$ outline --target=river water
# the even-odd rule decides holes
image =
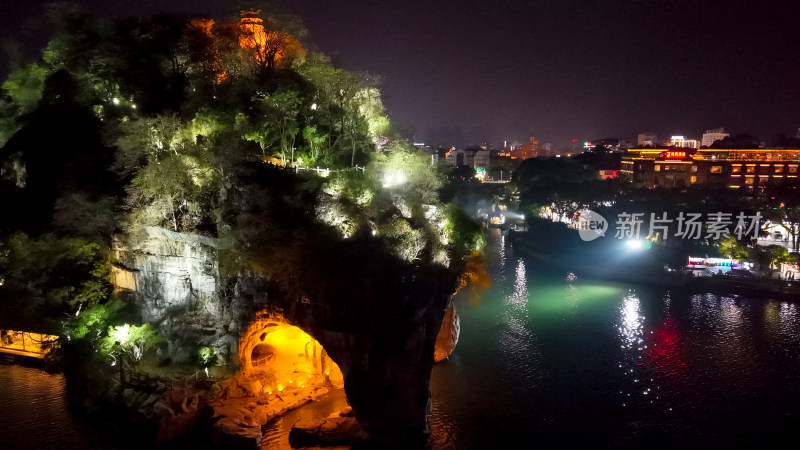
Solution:
[[[74,415],[67,408],[64,392],[65,384],[63,375],[48,373],[38,368],[16,365],[0,364],[0,449],[51,449],[55,450],[112,449],[117,447],[100,438],[97,432],[88,428]]]
[[[701,293],[678,293],[663,289],[607,282],[580,277],[569,282],[567,272],[519,255],[500,233],[494,232],[488,236],[491,259],[488,269],[494,283],[476,307],[463,298],[456,299],[462,334],[456,350],[447,361],[433,367],[431,388],[434,400],[431,449],[468,449],[536,446],[540,448],[677,448],[762,447],[793,435],[800,422],[800,314],[798,304]]]
[[[460,294],[456,301],[461,322],[461,339],[449,360],[433,367],[431,386],[434,401],[430,450],[536,447],[541,448],[766,448],[795,433],[800,423],[800,304],[702,293],[683,293],[579,277],[567,281],[567,272],[519,255],[500,233],[488,235],[492,286],[475,306]],[[0,449],[96,449],[109,448],[64,408],[64,377],[28,367],[0,365]],[[266,431],[262,448],[288,449],[287,434],[296,414],[275,423]],[[322,417],[345,405],[342,393],[333,393],[329,398],[309,406],[311,414]]]

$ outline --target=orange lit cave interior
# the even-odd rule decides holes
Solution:
[[[270,316],[259,318],[250,325],[247,332],[240,342],[239,355],[241,366],[239,380],[251,393],[272,398],[292,394],[296,396],[312,398],[344,386],[342,373],[336,363],[332,360],[319,342],[301,329],[288,323],[281,317]]]

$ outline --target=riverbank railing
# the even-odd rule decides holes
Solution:
[[[262,161],[267,165],[275,169],[284,171],[295,172],[305,171],[314,172],[318,175],[323,176],[328,176],[330,173],[337,172],[358,171],[364,173],[366,168],[364,167],[356,165],[353,167],[338,169],[323,168],[306,166],[294,166],[277,164],[267,161]]]
[[[50,349],[57,345],[58,341],[58,336],[24,331],[10,330],[0,330],[0,353],[4,353],[31,357],[43,359]]]

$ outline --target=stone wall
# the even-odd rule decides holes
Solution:
[[[202,236],[175,232],[149,226],[146,238],[132,242],[121,239],[115,240],[113,251],[117,263],[113,270],[113,279],[117,292],[133,300],[141,314],[141,321],[157,325],[166,338],[166,347],[162,349],[162,358],[169,358],[176,362],[188,362],[196,350],[204,346],[214,347],[216,352],[225,359],[236,355],[236,345],[240,330],[230,306],[231,300],[221,293],[218,264],[218,242],[214,239]]]

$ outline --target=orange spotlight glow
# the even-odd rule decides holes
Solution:
[[[333,389],[343,387],[343,376],[338,366],[328,355],[320,343],[302,329],[290,324],[281,316],[274,314],[268,315],[264,314],[252,323],[240,341],[239,354],[241,368],[240,381],[244,385],[263,387],[256,392],[265,392],[275,386],[278,392],[297,386],[313,388],[319,387]]]

